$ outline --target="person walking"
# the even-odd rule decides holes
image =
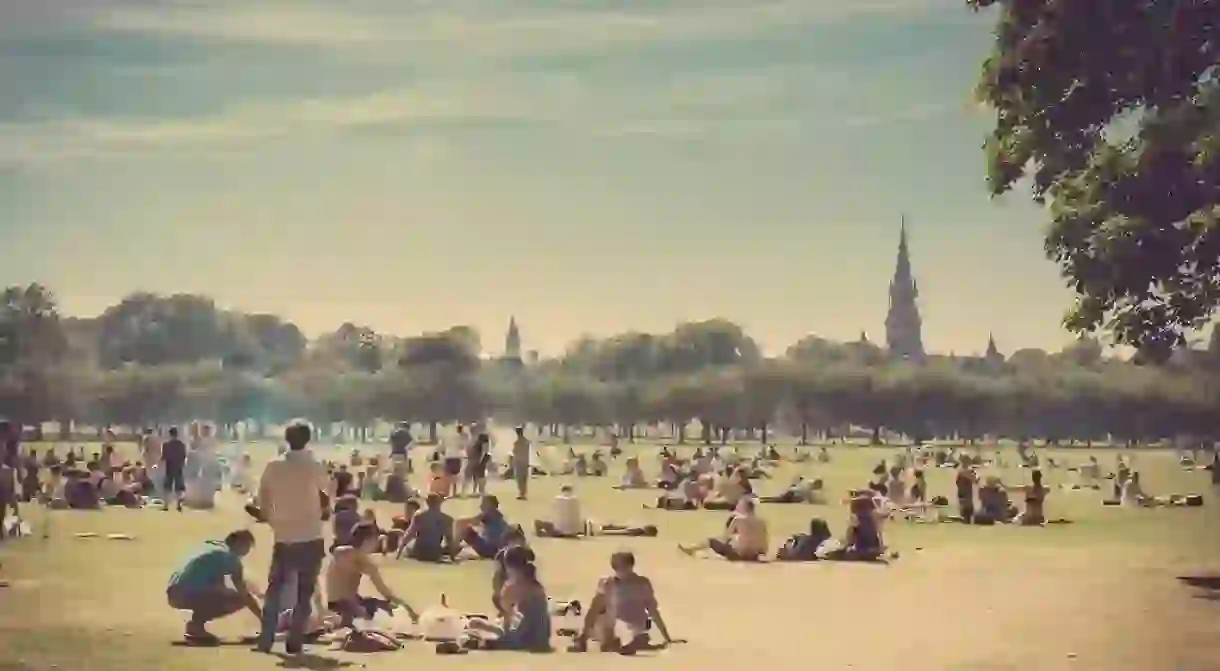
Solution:
[[[279,618],[281,595],[286,584],[296,584],[297,596],[285,645],[287,654],[299,654],[303,649],[304,630],[311,614],[311,605],[326,551],[324,540],[323,523],[329,516],[329,505],[326,498],[329,481],[323,468],[306,448],[312,438],[310,427],[297,422],[286,429],[285,434],[288,450],[283,456],[267,464],[260,480],[258,502],[262,520],[270,525],[274,540],[260,635],[256,650],[269,653],[272,648]]]

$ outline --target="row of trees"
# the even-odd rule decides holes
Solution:
[[[1003,357],[992,345],[983,356],[930,356],[922,361],[894,361],[862,335],[857,342],[841,343],[810,336],[792,345],[781,357],[768,358],[738,325],[721,319],[682,324],[666,334],[626,333],[603,339],[581,338],[561,356],[531,364],[483,357],[478,332],[466,327],[402,338],[350,324],[309,342],[296,326],[276,316],[223,310],[203,296],[135,294],[90,320],[60,316],[53,295],[43,286],[7,288],[0,309],[0,413],[30,426],[43,423],[139,426],[206,418],[223,425],[263,426],[302,416],[322,426],[372,427],[380,421],[412,421],[430,425],[492,416],[503,422],[534,422],[564,436],[570,427],[613,426],[630,438],[641,425],[669,424],[679,440],[725,440],[734,429],[766,440],[777,430],[802,437],[855,430],[917,438],[954,436],[970,440],[984,435],[1089,441],[1110,438],[1134,442],[1186,435],[1208,439],[1220,424],[1220,337],[1213,337],[1207,348],[1181,350],[1166,366],[1142,366],[1105,356],[1098,342],[1084,339],[1056,354],[1028,348]]]

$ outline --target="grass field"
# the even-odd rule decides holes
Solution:
[[[613,478],[575,481],[589,516],[601,520],[649,522],[662,529],[658,539],[536,540],[542,578],[553,597],[587,599],[611,551],[625,546],[637,552],[642,572],[653,578],[673,634],[690,642],[636,660],[609,655],[481,653],[437,659],[429,646],[411,642],[403,652],[360,656],[314,648],[314,655],[294,661],[258,655],[243,646],[191,650],[171,645],[181,634],[183,616],[164,605],[164,583],[185,554],[201,541],[247,524],[238,495],[225,492],[216,511],[183,513],[114,509],[97,512],[56,512],[49,522],[50,538],[32,537],[0,545],[1,575],[12,584],[0,592],[0,670],[181,671],[221,668],[242,671],[290,666],[394,668],[421,662],[463,668],[649,668],[746,664],[757,668],[801,665],[829,669],[997,670],[1001,669],[1204,670],[1220,668],[1220,596],[1182,583],[1178,577],[1220,575],[1220,502],[1213,500],[1207,472],[1183,472],[1168,451],[1138,455],[1137,465],[1151,494],[1201,492],[1207,499],[1203,508],[1132,510],[1100,506],[1101,493],[1055,490],[1047,504],[1049,516],[1071,518],[1075,524],[1035,528],[890,523],[886,540],[902,554],[891,566],[816,563],[745,565],[681,556],[674,545],[718,533],[725,513],[643,511],[654,492],[613,492]],[[435,603],[443,592],[458,609],[488,610],[490,566],[484,561],[437,567],[386,560],[384,572],[394,589],[420,606]],[[772,481],[759,483],[764,493],[778,489],[797,473],[824,478],[835,500],[847,488],[862,485],[885,449],[834,449],[832,465],[785,466]],[[827,506],[767,505],[761,509],[771,523],[774,544],[806,527],[810,516],[826,517],[839,534],[846,512],[836,503]],[[494,482],[510,520],[524,522],[544,515],[563,478],[535,479],[530,502],[512,500],[510,483]],[[215,632],[231,637],[253,633],[257,624],[245,613],[214,625]],[[251,576],[265,577],[269,531],[255,528],[261,545],[246,562]],[[931,494],[951,495],[951,470],[929,472]],[[73,538],[79,531],[134,534],[134,542]],[[453,514],[473,511],[473,499],[447,503]],[[1091,452],[1073,449],[1054,456],[1079,463]],[[1071,481],[1071,473],[1052,471],[1051,484]],[[397,507],[377,503],[383,524]],[[1105,466],[1113,464],[1113,452],[1094,450]],[[1022,471],[1003,473],[1009,484],[1022,482]],[[42,525],[42,510],[26,515]]]

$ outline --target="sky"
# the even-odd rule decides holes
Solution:
[[[962,0],[238,0],[2,0],[0,15],[0,283],[44,282],[56,292],[65,313],[93,316],[135,290],[209,293],[224,307],[279,313],[315,336],[348,321],[403,335],[468,323],[481,330],[486,349],[499,349],[509,317],[516,315],[526,348],[556,354],[577,336],[668,330],[681,321],[724,316],[743,325],[768,351],[777,353],[804,335],[884,342],[884,321],[901,217],[906,217],[928,349],[962,354],[981,351],[993,332],[1002,351],[1064,345],[1061,317],[1072,298],[1042,250],[1043,213],[1022,192],[991,199],[984,181],[983,143],[993,115],[972,102],[972,89],[991,42],[994,13],[973,14]]]

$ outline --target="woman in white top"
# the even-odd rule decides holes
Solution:
[[[1139,473],[1133,471],[1123,486],[1122,490],[1121,501],[1123,505],[1141,507],[1151,505],[1152,499],[1145,494],[1140,483],[1140,477]]]

